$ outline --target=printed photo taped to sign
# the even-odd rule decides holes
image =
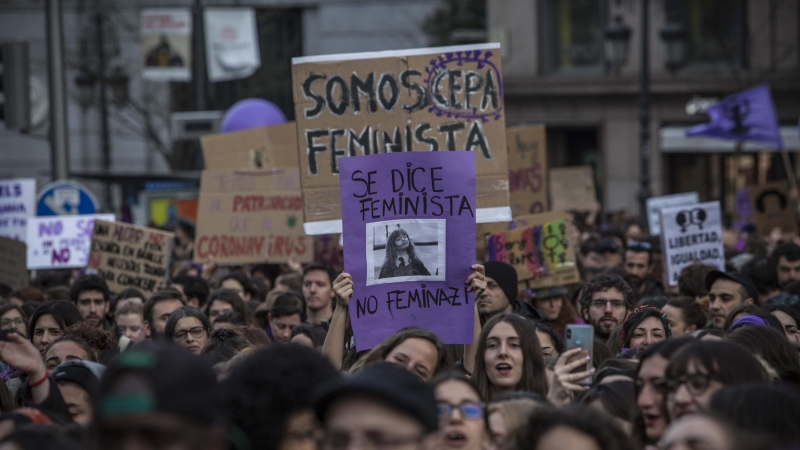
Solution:
[[[477,209],[504,208],[508,215],[494,220],[510,220],[508,197],[508,175],[503,92],[499,44],[477,44],[465,46],[294,58],[293,63],[294,97],[297,121],[298,147],[306,223],[341,219],[340,210],[331,206],[337,201],[341,160],[346,157],[417,151],[425,152],[451,150],[473,152],[476,165],[478,190]],[[479,211],[480,222],[488,211]]]
[[[469,275],[475,258],[475,232],[476,226],[474,157],[466,152],[412,152],[353,157],[342,160],[341,185],[345,270],[353,277],[354,291],[349,310],[357,345],[361,349],[370,349],[399,330],[411,326],[427,329],[435,333],[447,344],[471,343],[474,293],[468,291],[464,282]]]

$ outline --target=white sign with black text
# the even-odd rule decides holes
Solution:
[[[0,180],[0,236],[20,241],[25,241],[26,227],[26,222],[29,217],[35,216],[36,212],[36,180],[32,178],[28,179],[14,179]]]
[[[693,205],[699,203],[699,195],[696,191],[678,194],[648,198],[646,201],[647,214],[649,230],[651,236],[656,236],[660,235],[661,231],[659,220],[659,211],[663,208]]]
[[[669,285],[673,286],[678,284],[678,276],[683,268],[695,262],[712,265],[724,271],[725,265],[724,252],[722,238],[722,223],[721,210],[719,201],[713,201],[694,205],[662,208],[660,214],[662,249],[667,280]]]

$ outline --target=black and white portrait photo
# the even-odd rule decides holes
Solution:
[[[367,224],[367,285],[412,281],[445,281],[446,223],[444,219],[401,219]]]

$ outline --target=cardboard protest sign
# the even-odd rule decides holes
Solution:
[[[26,244],[20,241],[4,237],[0,237],[0,283],[4,283],[8,285],[13,289],[18,289],[27,286],[29,281],[28,272],[26,268]]]
[[[543,124],[510,128],[506,130],[506,140],[508,151],[509,181],[510,200],[513,218],[528,214],[542,213],[549,210],[547,190],[547,158],[545,128]]]
[[[298,168],[296,122],[287,123],[268,127],[262,127],[233,132],[209,135],[201,137],[201,142],[206,169],[255,169],[271,170],[279,168]]]
[[[598,211],[600,206],[597,200],[593,171],[591,166],[581,166],[578,167],[549,168],[549,183],[551,198],[551,211]]]
[[[16,179],[0,180],[0,236],[6,237],[24,242],[26,235],[26,222],[28,218],[35,215],[36,207],[36,179]]]
[[[27,247],[27,263],[28,269],[71,268],[81,268],[86,267],[91,247],[91,242],[95,220],[103,220],[112,223],[115,219],[114,214],[95,214],[93,215],[59,216],[31,217],[28,221],[26,241]]]
[[[661,209],[660,217],[662,248],[666,278],[670,286],[678,285],[678,276],[683,268],[695,262],[713,265],[721,270],[725,271],[725,263],[722,236],[722,225],[720,205],[719,201],[714,201],[687,206],[681,206]]]
[[[296,262],[312,262],[314,255],[314,243],[312,238],[304,235],[302,224],[302,201],[299,188],[299,178],[297,170],[286,169],[273,171],[223,170],[207,170],[202,173],[197,227],[195,241],[195,258],[202,261],[214,257],[217,264],[237,264],[271,262],[278,263],[287,262],[293,255]]]
[[[154,8],[152,9],[142,9],[141,14],[140,33],[142,54],[143,78],[156,81],[191,81],[192,11],[188,8]]]
[[[759,236],[768,236],[774,228],[779,228],[785,233],[797,233],[798,229],[795,213],[787,182],[775,182],[748,188],[748,193],[752,214],[752,219]]]
[[[352,275],[355,287],[349,310],[357,347],[361,350],[372,348],[401,329],[412,325],[433,331],[446,344],[462,344],[472,342],[473,305],[474,293],[467,293],[464,282],[470,273],[474,257],[475,227],[475,168],[473,155],[465,152],[414,152],[349,158],[341,160],[341,194],[343,211],[345,270]]]
[[[338,235],[318,235],[313,237],[314,243],[314,257],[313,261],[318,262],[323,262],[330,265],[332,267],[338,272],[344,271],[343,249],[339,242],[341,237]]]
[[[492,235],[488,240],[487,247],[487,256],[489,260],[504,262],[513,266],[517,272],[518,280],[528,280],[567,271],[575,268],[575,251],[570,239],[571,227],[571,216],[563,212],[555,212],[526,216],[526,226],[520,226],[514,229]]]
[[[508,171],[505,137],[505,111],[501,73],[499,44],[476,44],[463,46],[293,58],[294,98],[297,122],[297,136],[306,233],[311,234],[340,233],[342,213],[339,195],[339,175],[343,158],[361,155],[419,151],[464,150],[473,152],[477,171],[477,222],[507,221],[511,219],[508,195]]]
[[[146,293],[154,293],[161,282],[169,282],[169,266],[174,234],[154,229],[123,223],[106,222],[97,219],[94,224],[88,267],[97,270],[98,275],[104,278],[112,292],[118,293],[127,288],[134,287]]]
[[[655,236],[660,235],[660,228],[659,215],[662,208],[668,207],[687,206],[699,203],[699,194],[696,192],[690,192],[658,197],[651,197],[646,200],[647,216],[650,235]]]

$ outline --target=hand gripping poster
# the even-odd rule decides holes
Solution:
[[[355,290],[349,302],[349,312],[358,350],[370,349],[403,328],[418,327],[434,332],[446,344],[466,344],[472,342],[474,293],[467,291],[466,279],[472,271],[476,223],[475,188],[476,182],[475,159],[471,152],[409,152],[344,158],[340,162],[345,271],[352,276]]]

